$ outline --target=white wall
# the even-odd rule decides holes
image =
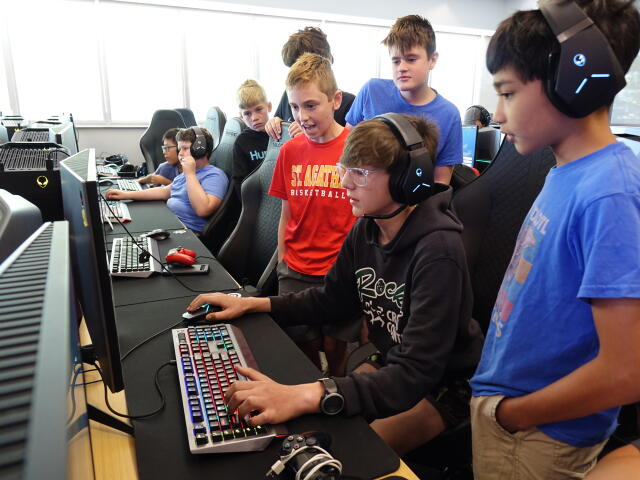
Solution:
[[[94,148],[96,157],[104,155],[104,156],[118,153],[126,155],[131,163],[138,165],[142,164],[144,160],[139,146],[139,140],[146,129],[145,127],[113,127],[105,128],[83,127],[78,127],[79,149]]]

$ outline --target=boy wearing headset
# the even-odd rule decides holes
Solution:
[[[463,227],[449,208],[451,187],[433,183],[433,163],[438,141],[437,128],[421,119],[398,114],[388,114],[384,117],[362,122],[348,135],[338,170],[354,214],[360,218],[347,236],[334,265],[325,277],[324,285],[298,292],[269,298],[233,298],[219,293],[200,295],[187,307],[191,311],[206,303],[222,306],[222,311],[207,316],[208,320],[227,321],[250,312],[270,312],[282,326],[303,322],[320,325],[364,314],[369,328],[369,338],[381,353],[375,362],[364,364],[346,377],[333,377],[302,385],[280,385],[253,369],[239,367],[237,371],[253,381],[235,383],[225,394],[228,407],[245,415],[256,410],[260,413],[251,419],[254,424],[279,423],[306,413],[321,412],[326,414],[363,415],[382,438],[400,454],[404,454],[468,418],[469,387],[467,379],[476,366],[483,340],[478,324],[470,318],[472,302],[470,282],[460,233]],[[415,148],[410,156],[408,145]]]
[[[229,181],[225,173],[220,169],[209,164],[209,158],[213,150],[213,140],[211,134],[205,129],[197,127],[191,127],[179,131],[176,136],[178,147],[178,158],[183,172],[176,176],[171,184],[167,186],[132,192],[113,189],[106,191],[106,197],[110,200],[165,200],[170,210],[190,229],[197,233],[201,232],[205,225],[207,220],[219,207],[226,193]]]
[[[471,403],[474,470],[477,479],[546,479],[581,478],[593,465],[606,440],[615,429],[619,406],[640,399],[640,169],[632,152],[612,135],[608,121],[609,107],[640,47],[640,16],[633,2],[576,0],[558,2],[540,1],[540,10],[519,11],[500,24],[487,49],[487,65],[499,97],[494,119],[522,155],[549,145],[558,159],[522,226],[513,255],[497,297],[480,363],[471,383],[474,396]]]

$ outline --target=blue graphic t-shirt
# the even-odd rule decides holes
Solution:
[[[175,177],[170,187],[171,191],[171,196],[167,202],[167,205],[180,220],[190,229],[196,232],[201,232],[206,223],[207,218],[198,216],[192,206],[189,200],[186,184],[186,180],[184,172]],[[197,170],[196,175],[201,185],[206,193],[217,197],[223,199],[226,193],[228,186],[228,179],[225,173],[220,169],[211,165],[207,165]]]
[[[460,114],[456,107],[441,95],[437,94],[435,99],[427,104],[418,106],[409,104],[402,96],[392,80],[375,78],[370,80],[361,88],[346,117],[348,124],[355,126],[360,122],[385,113],[401,113],[421,117],[436,124],[440,133],[439,143],[437,153],[436,166],[448,166],[462,163],[462,131]]]
[[[520,231],[513,256],[502,283],[494,308],[480,363],[471,383],[474,396],[496,395],[520,396],[539,390],[570,373],[594,358],[600,349],[589,298],[640,298],[640,164],[631,151],[621,143],[615,143],[580,159],[550,170],[543,188],[527,216]],[[547,435],[574,446],[594,445],[608,437],[615,428],[618,409],[614,408],[578,419],[537,426]]]

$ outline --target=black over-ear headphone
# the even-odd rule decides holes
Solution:
[[[205,135],[199,127],[192,127],[193,130],[196,136],[195,140],[192,144],[190,148],[190,153],[194,159],[205,157],[207,152],[207,143]]]
[[[480,105],[472,105],[466,110],[464,120],[464,124],[473,124],[477,120],[481,121],[482,126],[489,126],[491,119],[491,115],[486,108]]]
[[[545,87],[548,96],[553,105],[566,115],[575,118],[583,118],[603,106],[611,104],[615,96],[626,84],[622,67],[605,36],[579,6],[571,0],[541,0],[539,4],[540,11],[560,44],[560,52],[549,54],[548,75]]]
[[[413,125],[405,118],[399,114],[387,113],[373,118],[386,124],[396,136],[401,143],[404,151],[390,168],[389,189],[392,200],[404,205],[414,205],[426,199],[438,189],[433,188],[434,170],[434,165],[420,135]]]

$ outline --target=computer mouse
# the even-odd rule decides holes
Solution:
[[[107,179],[103,179],[98,181],[98,185],[103,186],[109,186],[114,185],[114,182],[111,180]]]
[[[170,233],[168,230],[162,229],[154,229],[145,235],[156,240],[164,240],[170,237]]]
[[[209,304],[204,304],[196,310],[192,312],[183,312],[182,317],[186,323],[191,323],[195,322],[199,320],[204,320],[207,314],[219,311],[221,311],[220,307]]]

